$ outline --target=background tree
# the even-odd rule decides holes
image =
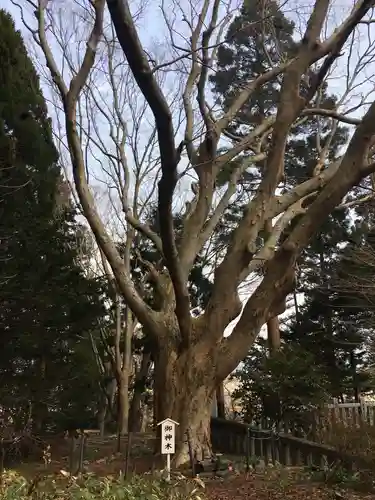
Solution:
[[[288,344],[282,343],[277,353],[270,357],[265,340],[260,338],[251,350],[248,355],[235,373],[235,377],[239,384],[234,394],[239,400],[244,420],[252,424],[256,423],[261,424],[263,428],[271,427],[282,428],[288,427],[297,431],[309,432],[317,413],[329,400],[329,382],[322,365],[316,363],[316,358],[308,351],[295,344]]]
[[[8,13],[0,10],[0,56],[2,62],[0,72],[0,212],[1,254],[0,265],[1,287],[0,326],[1,338],[0,370],[2,408],[7,407],[20,426],[31,420],[35,429],[39,431],[67,425],[69,419],[92,418],[95,411],[95,396],[98,392],[97,379],[94,374],[88,335],[104,312],[101,297],[101,284],[85,277],[79,261],[78,231],[58,163],[58,157],[52,138],[51,124],[36,72],[29,58],[21,36]],[[72,388],[80,393],[80,398],[74,397]]]

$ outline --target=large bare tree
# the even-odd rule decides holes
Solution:
[[[340,204],[352,187],[375,170],[373,147],[375,139],[375,102],[363,103],[363,116],[350,117],[340,109],[320,109],[317,97],[322,83],[338,66],[348,44],[361,37],[361,29],[370,35],[373,0],[358,0],[339,23],[330,13],[330,0],[318,0],[311,6],[308,19],[301,21],[301,40],[293,56],[287,58],[282,53],[277,61],[270,59],[269,69],[245,82],[227,111],[219,110],[208,90],[208,75],[214,67],[216,52],[232,12],[227,2],[212,0],[192,2],[177,2],[161,6],[170,45],[166,53],[171,59],[156,60],[142,44],[128,0],[95,0],[76,2],[85,8],[91,25],[84,54],[78,66],[71,69],[71,79],[67,81],[48,41],[51,17],[47,0],[34,4],[30,1],[38,23],[37,29],[30,28],[43,53],[64,110],[66,137],[76,190],[81,207],[99,246],[109,264],[125,302],[137,319],[154,339],[158,348],[155,357],[155,385],[158,398],[157,420],[170,417],[179,422],[176,465],[186,458],[185,432],[189,429],[196,451],[209,444],[209,422],[211,401],[216,387],[242,360],[264,324],[284,310],[286,297],[293,290],[296,260],[326,217]],[[149,263],[150,276],[157,299],[153,308],[144,301],[131,277],[130,270],[102,219],[88,182],[85,153],[79,129],[79,105],[82,94],[93,91],[90,76],[97,68],[97,62],[110,20],[117,36],[116,50],[122,50],[133,78],[147,103],[155,126],[160,167],[157,188],[158,215],[160,230],[157,234],[128,203],[123,206],[124,225],[129,246],[134,240],[134,234],[139,233],[150,240],[160,255],[160,264]],[[339,161],[329,162],[329,140],[319,146],[319,157],[309,179],[281,194],[279,188],[284,176],[284,153],[293,127],[307,116],[331,117],[333,130],[340,120],[353,126],[351,140]],[[246,170],[259,162],[263,165],[257,190],[253,192],[224,252],[214,263],[212,292],[206,309],[198,316],[192,315],[188,290],[189,275],[199,253],[206,248]],[[277,111],[252,128],[245,137],[233,138],[228,130],[231,121],[256,90],[271,80],[281,83]],[[166,73],[184,84],[180,94],[181,108],[185,113],[182,138],[176,141],[176,119],[167,94],[158,75]],[[182,232],[175,233],[173,214],[176,190],[187,176],[195,178],[193,193],[184,213]],[[238,288],[256,271],[262,277],[243,305]],[[217,176],[233,159],[237,160],[224,190],[217,188]],[[223,335],[226,328],[236,317],[237,321],[229,337]],[[178,30],[177,21],[182,18],[189,32]],[[263,246],[258,246],[259,236],[268,227]],[[232,145],[223,152],[220,146],[229,138]],[[125,123],[133,117],[120,115]],[[358,50],[369,50],[361,45],[359,41]],[[125,177],[125,187],[131,180]]]

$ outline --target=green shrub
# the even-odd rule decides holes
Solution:
[[[30,481],[12,471],[7,471],[3,476],[0,494],[1,500],[114,500],[205,500],[202,491],[203,483],[195,480],[188,480],[182,476],[169,482],[149,475],[135,476],[129,480],[125,480],[123,476],[99,478],[92,475],[83,476],[79,478],[60,476],[45,478],[41,478]]]
[[[339,485],[343,487],[364,492],[374,492],[374,486],[373,475],[371,471],[363,470],[347,470],[339,461],[337,462],[322,468],[315,468],[317,467],[310,468],[308,467],[306,471],[309,479],[314,482],[323,482],[330,485]]]

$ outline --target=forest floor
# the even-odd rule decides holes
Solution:
[[[343,483],[332,486],[321,482],[313,481],[314,477],[308,471],[301,468],[287,468],[282,466],[275,468],[267,467],[261,471],[248,473],[242,472],[237,466],[237,473],[228,473],[225,477],[213,478],[212,474],[206,473],[200,476],[205,485],[205,493],[208,500],[324,500],[375,500],[375,493],[367,493],[363,491],[356,491],[348,487],[344,487]],[[127,439],[121,443],[121,453],[116,452],[117,443],[115,438],[103,439],[96,437],[90,438],[85,449],[83,466],[85,472],[89,472],[99,476],[113,476],[125,471]],[[154,457],[151,450],[152,436],[140,436],[131,443],[128,467],[128,474],[141,474],[163,468],[163,461]],[[40,463],[28,463],[17,467],[17,471],[30,480],[38,474],[44,475],[57,474],[62,470],[68,472],[68,461],[67,446],[65,450],[52,450],[50,464],[46,466]],[[243,457],[238,459],[243,463]],[[75,455],[79,455],[78,448]]]
[[[250,476],[242,475],[219,483],[211,482],[206,485],[206,494],[210,500],[315,500],[375,500],[375,494],[360,492],[338,486],[332,487],[322,483],[316,483],[292,479],[286,481],[277,477],[270,478],[267,474],[260,474],[255,476]]]

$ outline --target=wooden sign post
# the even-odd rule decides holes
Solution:
[[[169,418],[168,418],[156,424],[161,427],[161,454],[166,455],[167,459],[166,472],[167,470],[167,480],[170,481],[170,467],[171,457],[175,452],[175,433],[176,425],[180,425],[178,423]]]

